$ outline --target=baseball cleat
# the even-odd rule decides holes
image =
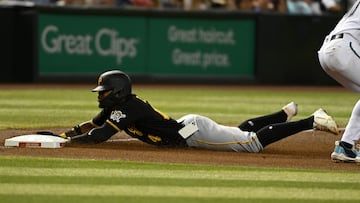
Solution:
[[[291,102],[286,105],[282,107],[282,109],[287,115],[287,121],[289,121],[293,118],[292,117],[296,116],[298,112],[297,105],[295,102]]]
[[[321,109],[321,108],[317,110],[312,114],[314,117],[314,123],[313,125],[315,129],[323,131],[328,131],[334,134],[339,134],[339,131],[336,123],[334,119],[325,112],[325,110]]]
[[[349,144],[342,141],[336,141],[334,150],[331,154],[331,159],[335,162],[347,162],[354,163],[352,162],[360,163],[360,154],[353,146],[351,147],[345,145],[349,145]]]

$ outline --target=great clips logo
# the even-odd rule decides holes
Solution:
[[[137,56],[137,44],[139,43],[139,39],[135,38],[125,38],[120,35],[118,31],[113,29],[107,28],[101,28],[94,35],[88,34],[79,34],[63,33],[61,29],[54,25],[48,25],[42,30],[40,42],[43,49],[46,53],[51,54],[63,54],[74,55],[91,56],[95,54],[106,57],[111,56],[116,58],[116,63],[121,65],[124,57],[133,58]]]

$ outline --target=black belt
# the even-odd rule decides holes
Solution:
[[[332,35],[330,39],[330,41],[336,39],[340,39],[344,37],[344,33],[339,34],[333,35]]]

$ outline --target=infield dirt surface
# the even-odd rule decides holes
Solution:
[[[334,135],[330,133],[317,131],[310,131],[302,132],[267,146],[262,152],[257,153],[212,151],[208,150],[185,148],[187,149],[177,148],[161,148],[149,145],[136,140],[128,140],[128,135],[119,133],[113,137],[111,141],[96,145],[80,145],[68,144],[64,148],[54,149],[24,148],[3,148],[5,139],[19,135],[36,133],[32,130],[13,130],[0,130],[0,155],[43,157],[76,158],[115,160],[126,160],[146,162],[178,163],[195,164],[220,165],[249,166],[263,167],[286,168],[313,169],[344,170],[351,170],[358,171],[360,166],[353,163],[335,163],[330,160],[330,155],[333,150],[335,141],[340,139],[342,135]],[[55,128],[57,129],[38,129],[41,130],[51,130],[55,133],[61,133],[68,129]]]

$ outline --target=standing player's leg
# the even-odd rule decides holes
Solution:
[[[354,39],[352,35],[346,34],[342,40],[333,40],[323,44],[318,53],[320,64],[324,71],[343,86],[356,92],[360,92],[360,79],[359,75],[360,69],[360,62],[359,58],[360,45],[356,39]],[[360,162],[360,153],[356,151],[354,147],[355,143],[360,137],[360,102],[358,101],[353,108],[351,116],[340,141],[336,141],[334,150],[331,155],[331,159],[335,161],[354,162]]]
[[[336,141],[334,150],[331,155],[331,159],[335,161],[352,162],[360,162],[360,153],[355,150],[354,146],[356,141],[359,139],[360,135],[360,99],[355,105],[352,111],[348,124],[345,129],[344,133],[342,136],[341,141]]]
[[[323,70],[330,76],[338,82],[345,87],[350,89],[356,92],[360,92],[360,79],[359,75],[360,69],[360,43],[352,35],[348,34],[344,34],[343,39],[339,39],[328,41],[323,44],[321,48],[318,52],[318,56],[320,64]]]

